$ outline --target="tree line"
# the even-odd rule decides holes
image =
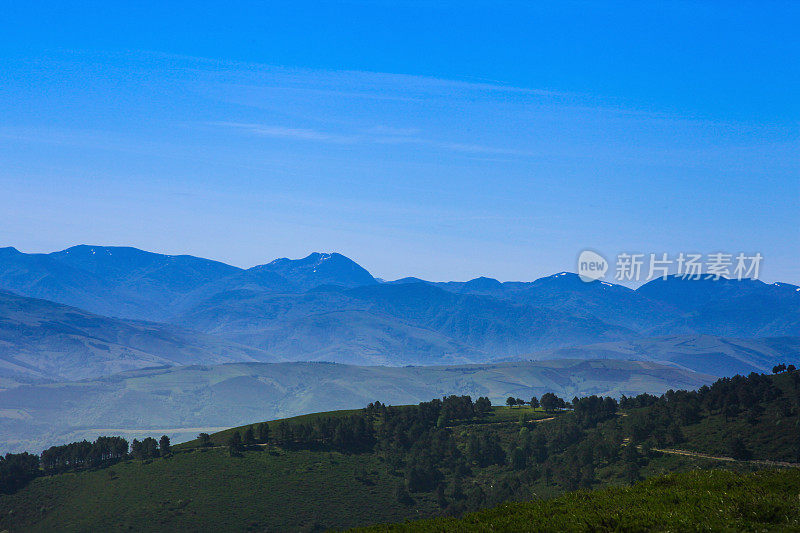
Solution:
[[[86,440],[50,447],[38,455],[25,452],[16,454],[8,453],[4,456],[0,456],[0,492],[9,493],[17,490],[39,475],[47,475],[82,469],[104,467],[128,458],[147,459],[171,454],[170,438],[163,434],[159,441],[149,436],[141,441],[133,439],[130,448],[127,440],[118,436],[100,436],[93,442]]]

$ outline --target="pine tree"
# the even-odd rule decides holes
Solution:
[[[169,455],[171,450],[170,441],[169,437],[166,435],[162,435],[159,441],[159,448],[161,456],[165,456]]]

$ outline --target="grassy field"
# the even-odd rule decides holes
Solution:
[[[397,502],[393,494],[397,481],[373,454],[346,455],[333,452],[286,451],[249,451],[238,457],[230,457],[226,449],[211,449],[176,454],[172,457],[143,462],[127,461],[109,468],[37,478],[24,491],[2,498],[2,526],[13,531],[165,531],[187,531],[201,528],[207,531],[255,531],[316,530],[331,527],[341,528],[433,515],[438,508],[431,498],[417,497],[413,510]]]
[[[521,503],[512,503],[469,514],[461,518],[440,518],[389,525],[381,525],[359,530],[365,532],[378,532],[557,531],[594,532],[623,531],[800,531],[800,469],[743,474],[719,470],[690,472],[656,477],[632,486],[573,492],[548,501],[538,500]]]
[[[415,493],[412,505],[398,503],[395,492],[402,475],[387,465],[375,453],[345,454],[330,451],[286,450],[277,447],[243,452],[242,457],[230,457],[225,445],[233,431],[243,431],[247,425],[212,434],[213,448],[200,448],[197,440],[175,446],[173,456],[145,461],[128,460],[110,467],[37,478],[19,493],[0,497],[0,527],[16,531],[84,531],[105,529],[138,531],[197,530],[200,524],[206,524],[208,531],[267,531],[340,529],[370,524],[436,516],[442,510],[431,493]],[[476,431],[477,425],[502,433],[518,431],[520,420],[548,419],[559,415],[529,408],[511,408],[495,406],[492,415],[482,422],[453,428],[460,432]],[[344,410],[305,415],[285,420],[293,424],[309,422],[316,418],[348,416],[358,410]],[[480,473],[478,481],[488,484],[501,467],[492,467]],[[273,430],[281,420],[269,421]]]

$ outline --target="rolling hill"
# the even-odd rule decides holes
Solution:
[[[673,365],[693,371],[720,376],[729,376],[735,374],[745,375],[754,372],[769,372],[776,365],[785,361],[800,361],[800,338],[794,337],[761,338],[753,339],[731,339],[705,335],[677,335],[671,336],[579,346],[540,351],[523,358],[501,358],[500,360],[526,359],[531,360],[564,359],[608,359],[641,360]]]
[[[318,411],[321,406],[330,409],[357,408],[377,399],[392,404],[405,404],[456,393],[490,397],[500,403],[510,395],[526,398],[551,391],[567,397],[586,394],[633,395],[643,392],[660,393],[671,388],[695,388],[713,380],[711,376],[647,362],[555,360],[551,361],[452,366],[410,367],[364,367],[327,363],[240,363],[209,366],[188,366],[131,371],[97,379],[53,384],[22,386],[0,392],[0,450],[7,451],[42,447],[50,444],[110,433],[132,436],[161,431],[180,441],[192,437],[204,428],[219,428],[255,420],[291,416]]]

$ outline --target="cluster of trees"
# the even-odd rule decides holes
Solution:
[[[541,400],[534,396],[527,402],[522,399],[509,396],[506,401],[506,405],[512,408],[519,407],[529,404],[532,408],[537,408],[541,406],[545,410],[550,412],[566,408],[570,406],[566,401],[550,391],[542,395]]]
[[[58,446],[53,446],[42,452],[40,460],[42,469],[48,474],[89,467],[98,467],[114,463],[128,457],[128,441],[121,437],[100,436],[93,443],[86,440]]]
[[[169,436],[163,435],[157,442],[155,438],[148,437],[140,441],[134,439],[131,444],[131,449],[130,456],[137,459],[150,459],[158,457],[164,457],[171,454],[171,448]]]
[[[786,371],[791,372],[791,379],[784,381],[789,390],[781,389],[774,378],[767,375],[752,373],[748,376],[739,375],[728,378],[721,378],[710,386],[704,386],[696,391],[668,391],[658,398],[646,395],[623,399],[622,406],[632,409],[647,405],[648,409],[634,410],[625,419],[625,426],[635,443],[647,442],[659,446],[679,444],[685,440],[682,427],[694,424],[710,416],[721,416],[726,423],[743,422],[749,426],[748,432],[780,431],[794,434],[793,442],[778,449],[782,460],[800,461],[800,432],[781,429],[796,427],[800,409],[800,372],[790,371],[788,365]],[[747,459],[753,455],[753,450],[748,450],[741,435],[731,435],[724,448],[712,450],[721,454],[727,453],[738,459]],[[776,434],[764,442],[775,442]],[[780,459],[773,455],[772,459]]]
[[[363,413],[344,417],[320,417],[308,422],[298,423],[291,423],[285,420],[278,423],[272,432],[267,423],[261,423],[256,427],[250,426],[242,432],[234,431],[229,438],[228,447],[231,454],[235,455],[261,444],[266,445],[271,443],[290,449],[328,449],[351,453],[370,451],[375,446],[375,431],[372,423]],[[211,442],[209,437],[201,435],[201,446]]]
[[[510,407],[510,408],[519,407],[526,405],[526,401],[520,398],[514,398],[513,396],[509,396],[506,401],[506,405]]]
[[[267,445],[270,441],[270,428],[268,423],[262,422],[256,428],[252,425],[246,428],[242,434],[238,431],[234,431],[228,440],[227,444],[231,456],[235,456],[248,449],[251,449],[259,444]],[[206,433],[202,433],[198,436],[202,447],[212,446],[211,437]],[[281,426],[287,422],[283,422]]]
[[[776,373],[789,372],[794,372],[796,369],[795,365],[789,364],[788,366],[784,363],[779,364],[773,367],[772,372],[778,374]]]
[[[553,393],[549,392],[542,395],[539,401],[542,408],[546,411],[554,411],[558,409],[563,409],[567,407],[565,400],[564,400]]]
[[[49,447],[39,455],[24,452],[17,454],[9,453],[0,457],[0,492],[14,492],[36,477],[42,474],[54,474],[78,469],[104,467],[129,458],[145,459],[169,455],[171,451],[169,438],[164,434],[159,441],[149,437],[140,442],[134,438],[130,448],[127,440],[118,436],[99,436],[93,443],[87,440]]]
[[[590,427],[595,425],[599,422],[603,421],[612,417],[616,414],[619,406],[617,401],[610,397],[602,398],[594,395],[589,397],[579,398],[575,397],[572,402],[572,407],[577,423],[583,427]]]
[[[0,455],[0,493],[11,493],[21,488],[40,473],[40,461],[39,456],[24,451],[23,453],[15,454],[8,453],[4,456]]]

